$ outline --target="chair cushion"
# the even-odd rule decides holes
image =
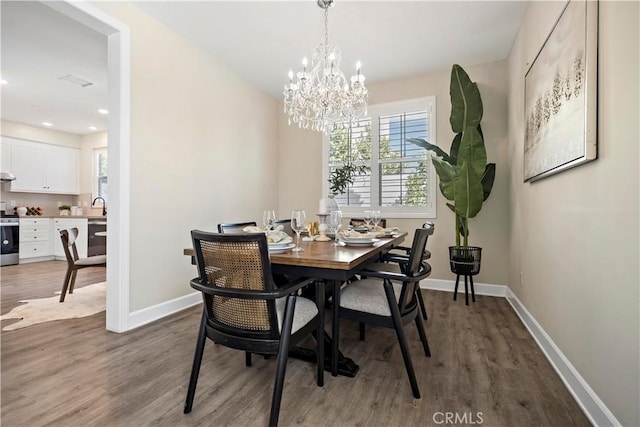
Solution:
[[[297,297],[296,302],[292,327],[292,334],[307,324],[318,314],[317,305],[312,301],[303,297]],[[286,302],[286,297],[276,299],[276,307],[279,329],[281,332],[282,325],[284,318]]]
[[[81,258],[75,261],[75,265],[85,266],[90,265],[95,265],[106,264],[107,259],[106,255],[96,255],[98,256],[93,256],[85,258]]]
[[[383,286],[383,280],[375,278],[368,278],[350,283],[340,294],[340,307],[382,316],[391,316],[391,313]],[[398,301],[402,288],[401,283],[392,283],[396,300]]]

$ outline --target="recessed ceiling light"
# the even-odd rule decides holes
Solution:
[[[42,122],[42,126],[43,125],[47,127],[49,127],[53,126],[53,124],[49,122]]]
[[[103,108],[99,109],[98,110],[97,109],[98,113],[106,115],[107,113],[108,115],[108,110],[106,109],[101,109]]]
[[[4,85],[9,83],[8,82],[8,81],[4,79],[0,79],[0,84]]]
[[[97,130],[97,127],[93,126],[89,126],[89,129],[94,131]]]

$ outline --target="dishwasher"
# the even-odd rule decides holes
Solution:
[[[106,255],[106,236],[96,236],[96,232],[102,232],[106,233],[107,229],[107,221],[100,219],[89,219],[88,222],[88,245],[87,256]]]

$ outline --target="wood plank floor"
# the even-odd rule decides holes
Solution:
[[[426,325],[433,357],[425,359],[414,325],[406,327],[422,398],[413,400],[395,335],[391,330],[367,327],[367,341],[359,342],[356,323],[343,321],[341,349],[362,367],[355,378],[333,377],[327,372],[323,389],[316,386],[313,365],[299,360],[289,360],[280,418],[281,426],[443,426],[448,412],[456,425],[519,426],[586,426],[590,424],[505,299],[479,296],[476,303],[466,308],[464,300],[452,301],[451,293],[423,291],[430,317]],[[192,414],[184,415],[182,411],[201,310],[195,307],[125,334],[105,332],[105,312],[90,317],[45,323],[1,333],[1,422],[3,426],[219,426],[267,426],[275,361],[254,357],[254,366],[246,368],[243,354],[207,342]],[[10,310],[19,299],[50,296],[60,288],[66,266],[64,261],[1,267],[2,314]],[[104,269],[80,270],[77,287],[104,280]]]

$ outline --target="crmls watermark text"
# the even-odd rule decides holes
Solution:
[[[483,412],[435,412],[432,417],[435,424],[456,425],[461,424],[470,425],[479,424],[483,424]]]

